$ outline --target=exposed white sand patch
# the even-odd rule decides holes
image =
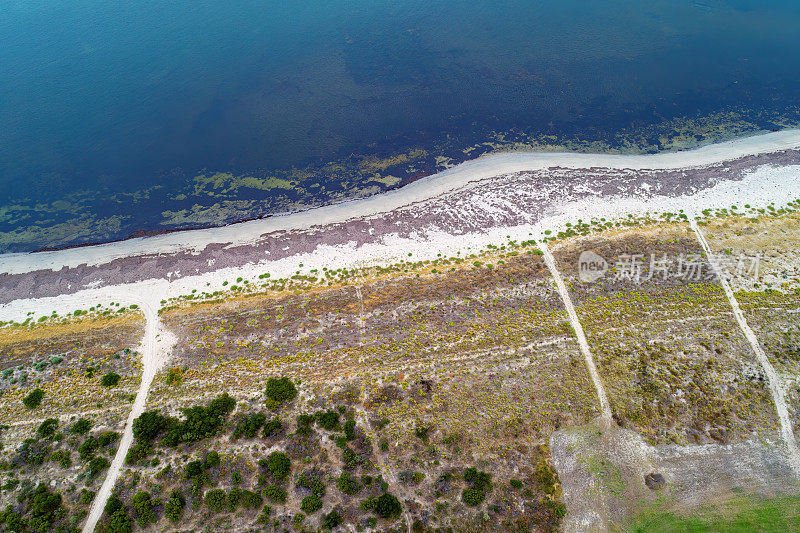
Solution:
[[[605,218],[611,220],[648,213],[685,211],[692,214],[706,208],[730,208],[732,204],[762,207],[770,204],[783,205],[796,199],[800,190],[800,165],[781,167],[763,166],[747,173],[743,179],[720,182],[695,194],[673,197],[652,195],[599,197],[588,200],[567,200],[553,205],[538,223],[494,227],[484,231],[454,235],[449,232],[426,227],[425,233],[404,237],[397,234],[386,234],[378,241],[359,246],[354,242],[337,245],[322,245],[308,253],[300,253],[277,260],[266,258],[257,262],[176,279],[153,279],[113,286],[97,287],[55,297],[16,300],[0,306],[0,320],[23,322],[32,312],[35,318],[56,311],[61,317],[74,310],[115,302],[125,305],[144,300],[157,309],[161,301],[196,291],[209,292],[226,289],[222,282],[233,282],[239,277],[257,285],[259,274],[270,273],[273,279],[289,277],[298,271],[307,274],[314,269],[386,265],[403,261],[435,260],[440,253],[442,257],[463,256],[484,249],[487,245],[505,241],[507,237],[517,240],[542,239],[545,230],[559,231],[565,229],[568,222]],[[41,268],[37,259],[45,254],[19,256],[29,263],[17,262],[15,267],[31,270]],[[128,245],[124,242],[62,251],[93,256],[95,248]],[[203,230],[199,232],[183,232],[179,234],[187,242],[195,235],[219,230]],[[301,214],[280,219],[299,226],[298,220],[311,215]],[[644,158],[656,156],[608,156],[618,158]],[[697,151],[665,156],[692,155]],[[400,195],[405,188],[389,193]],[[476,188],[475,194],[478,201],[481,191]],[[719,154],[721,149],[717,147],[712,153]],[[544,156],[548,154],[515,154]]]
[[[398,189],[365,199],[351,201],[292,214],[245,222],[217,228],[179,232],[94,246],[31,254],[5,254],[0,257],[0,272],[17,273],[40,269],[58,270],[65,266],[74,267],[82,264],[93,265],[105,263],[117,258],[130,257],[146,254],[169,253],[190,250],[198,253],[208,245],[214,243],[248,244],[257,241],[263,234],[275,231],[299,229],[345,221],[358,217],[374,216],[415,203],[422,202],[467,186],[474,182],[499,175],[554,167],[573,168],[603,167],[613,169],[669,169],[708,165],[744,156],[800,147],[800,130],[785,130],[702,147],[695,150],[647,155],[580,154],[572,153],[507,153],[490,155],[466,162]],[[647,189],[642,189],[643,195],[647,195]]]
[[[610,423],[612,414],[605,390],[598,372],[594,363],[591,351],[583,329],[570,297],[568,290],[560,273],[553,257],[546,243],[539,243],[539,247],[543,254],[544,260],[554,279],[559,293],[567,311],[570,323],[574,330],[581,351],[585,359],[585,362],[598,396],[601,410],[601,417]]]
[[[165,330],[162,325],[155,307],[148,300],[139,300],[138,304],[144,314],[146,322],[145,334],[141,342],[141,354],[143,366],[143,371],[140,385],[132,409],[129,414],[120,444],[102,485],[93,501],[91,509],[83,529],[83,533],[93,533],[98,522],[103,513],[107,501],[113,490],[133,440],[132,425],[134,420],[141,415],[144,411],[149,390],[156,373],[166,360],[173,345],[177,342],[177,338],[171,333]],[[134,294],[128,298],[137,298]]]
[[[751,346],[756,355],[759,362],[767,377],[767,383],[773,399],[779,419],[782,437],[788,448],[791,464],[796,473],[800,478],[800,452],[792,428],[784,395],[784,390],[781,381],[763,350],[755,334],[748,324],[744,315],[735,297],[725,274],[714,261],[710,261],[711,265],[729,301],[738,324]],[[707,256],[711,257],[713,253],[696,221],[692,217],[690,224]]]

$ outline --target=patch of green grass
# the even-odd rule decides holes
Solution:
[[[724,532],[728,533],[745,532],[773,532],[800,531],[800,496],[766,500],[757,498],[736,498],[717,505],[701,507],[689,515],[678,515],[670,513],[658,514],[651,514],[641,518],[628,531],[669,533],[676,532]]]

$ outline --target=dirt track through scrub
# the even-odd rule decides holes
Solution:
[[[124,432],[114,458],[102,485],[93,501],[91,509],[83,529],[83,533],[93,533],[117,481],[129,449],[133,441],[132,426],[134,420],[143,413],[151,385],[156,373],[166,358],[172,345],[177,341],[176,337],[164,329],[155,307],[148,302],[139,300],[139,305],[145,317],[146,322],[145,333],[141,343],[142,363],[143,367],[141,383],[132,408],[127,420]],[[126,294],[120,298],[126,298],[130,296]]]
[[[584,357],[590,375],[595,387],[600,403],[602,418],[610,421],[612,416],[610,406],[601,379],[597,370],[583,329],[572,302],[567,288],[559,271],[558,270],[553,257],[546,243],[542,242],[537,245],[543,253],[544,260],[551,273],[568,314],[569,320],[577,338],[580,349]]]
[[[788,448],[789,454],[789,460],[796,474],[800,477],[800,452],[792,428],[784,395],[784,391],[778,376],[763,350],[755,334],[748,324],[724,273],[714,261],[709,261],[731,305],[735,319],[751,346],[767,378],[768,386],[774,402],[780,423],[782,436]],[[697,224],[696,220],[692,219],[690,225],[707,256],[711,258],[713,253],[705,237]]]

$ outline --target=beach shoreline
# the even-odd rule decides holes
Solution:
[[[117,301],[116,295],[133,292],[147,295],[154,304],[193,290],[222,290],[222,282],[240,277],[253,281],[267,271],[275,278],[315,269],[396,262],[411,253],[415,261],[478,248],[508,237],[540,238],[546,229],[555,230],[579,218],[615,218],[632,213],[693,211],[749,203],[755,206],[794,201],[791,191],[800,190],[800,130],[785,130],[684,151],[647,155],[622,155],[555,153],[498,154],[476,159],[381,195],[286,215],[200,230],[191,230],[94,246],[48,252],[0,255],[0,320],[20,320],[29,312],[63,314],[88,302]]]

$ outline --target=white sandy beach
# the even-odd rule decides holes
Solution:
[[[702,209],[729,207],[733,204],[757,206],[780,205],[796,200],[800,191],[800,166],[758,168],[740,180],[721,180],[712,187],[691,195],[676,197],[652,195],[645,183],[640,195],[601,197],[579,200],[565,198],[552,206],[540,223],[491,228],[486,231],[454,235],[448,232],[427,231],[424,237],[386,234],[379,242],[358,246],[353,242],[332,246],[319,246],[311,252],[294,255],[271,261],[269,257],[234,268],[227,268],[174,280],[156,279],[83,290],[57,297],[18,299],[0,307],[0,320],[23,321],[30,311],[37,317],[55,311],[60,315],[99,304],[145,302],[159,308],[161,300],[189,293],[223,289],[222,282],[242,278],[255,281],[260,274],[270,272],[273,278],[289,276],[298,271],[394,263],[411,255],[415,261],[477,250],[507,238],[520,239],[541,238],[545,229],[557,231],[570,221],[605,218],[609,220],[627,215],[683,210],[688,214],[699,213]],[[475,160],[378,196],[278,217],[241,223],[219,228],[187,231],[94,246],[31,254],[11,254],[0,257],[0,272],[14,274],[43,269],[59,270],[84,264],[102,264],[117,258],[153,254],[166,254],[187,249],[197,253],[211,243],[255,243],[262,235],[276,231],[314,227],[361,218],[374,218],[405,206],[427,202],[456,191],[468,189],[480,180],[517,172],[555,167],[567,168],[668,169],[704,166],[744,156],[800,147],[800,130],[786,130],[708,146],[691,151],[634,156],[557,153],[520,153],[492,155]]]

